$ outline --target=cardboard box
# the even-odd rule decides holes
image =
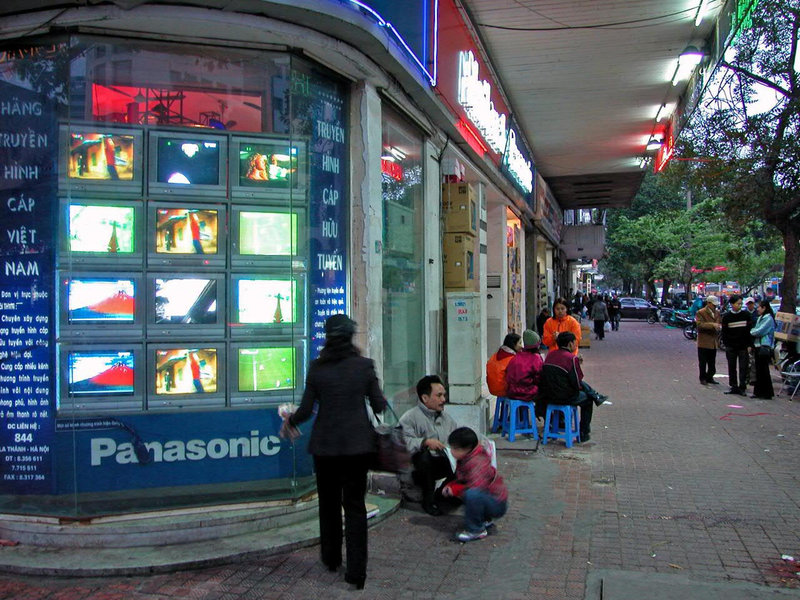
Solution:
[[[775,316],[775,332],[774,336],[776,340],[785,341],[800,341],[800,316],[782,312],[777,312]]]
[[[443,243],[443,256],[444,262],[443,267],[445,288],[449,290],[475,291],[478,284],[475,271],[476,249],[476,237],[472,235],[463,233],[445,233]]]
[[[579,348],[591,348],[591,338],[592,330],[588,324],[582,322],[580,327],[581,329],[581,339],[579,344]]]
[[[444,228],[446,233],[468,233],[477,236],[478,230],[478,208],[473,186],[463,183],[449,183],[442,185],[442,211],[444,218]]]

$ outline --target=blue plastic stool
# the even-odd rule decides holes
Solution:
[[[538,440],[538,435],[534,413],[534,402],[506,398],[507,410],[506,417],[503,423],[503,429],[502,436],[508,436],[509,442],[514,442],[516,435],[531,434],[534,440]]]
[[[542,437],[542,444],[546,446],[548,439],[563,439],[567,448],[571,448],[574,441],[579,443],[579,419],[577,407],[570,405],[563,405],[549,404],[547,407],[544,429]],[[560,428],[560,416],[563,416],[565,427]]]
[[[507,398],[503,397],[497,397],[496,400],[495,408],[491,432],[496,433],[505,424],[508,406],[507,405]]]

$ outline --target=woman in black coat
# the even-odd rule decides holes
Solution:
[[[311,363],[306,379],[306,385],[299,408],[283,422],[282,435],[293,437],[295,427],[311,417],[316,405],[317,413],[307,450],[313,455],[317,483],[322,561],[330,571],[336,571],[342,563],[342,506],[345,514],[345,534],[347,565],[345,580],[362,590],[366,577],[367,553],[367,522],[365,500],[368,467],[377,449],[377,437],[366,410],[365,398],[369,399],[373,412],[382,413],[387,404],[380,387],[372,360],[362,357],[352,342],[356,324],[344,314],[331,316],[325,323],[326,342],[318,358]]]

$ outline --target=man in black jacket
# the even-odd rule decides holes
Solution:
[[[742,309],[743,301],[740,295],[732,295],[729,302],[730,310],[723,315],[721,332],[728,365],[730,390],[726,391],[725,394],[746,395],[746,386],[749,369],[749,361],[748,348],[752,343],[749,331],[753,326],[751,313]]]

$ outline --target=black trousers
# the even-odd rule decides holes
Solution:
[[[698,348],[699,375],[700,381],[712,381],[714,376],[716,373],[715,363],[716,357],[716,349]]]
[[[771,359],[771,355],[761,356],[758,347],[756,347],[755,363],[756,369],[756,381],[753,392],[756,397],[768,399],[774,397],[774,391],[772,383],[772,376],[770,371]]]
[[[346,456],[314,456],[319,506],[321,557],[324,564],[328,566],[338,566],[342,564],[342,507],[344,507],[344,520],[347,566],[347,575],[354,578],[362,578],[366,576],[367,557],[367,522],[365,502],[368,468],[372,455],[368,454]]]
[[[429,449],[425,448],[412,455],[412,462],[414,470],[412,476],[414,480],[422,489],[422,502],[423,506],[431,504],[439,500],[434,495],[436,481],[443,478],[448,479],[454,478],[454,473],[451,467],[449,459],[443,455],[435,455],[431,453]]]
[[[594,333],[597,335],[598,339],[604,339],[604,326],[605,320],[594,320]]]
[[[726,348],[726,356],[728,365],[729,383],[732,389],[736,389],[744,391],[746,388],[749,371],[749,354],[747,348],[738,349]]]

